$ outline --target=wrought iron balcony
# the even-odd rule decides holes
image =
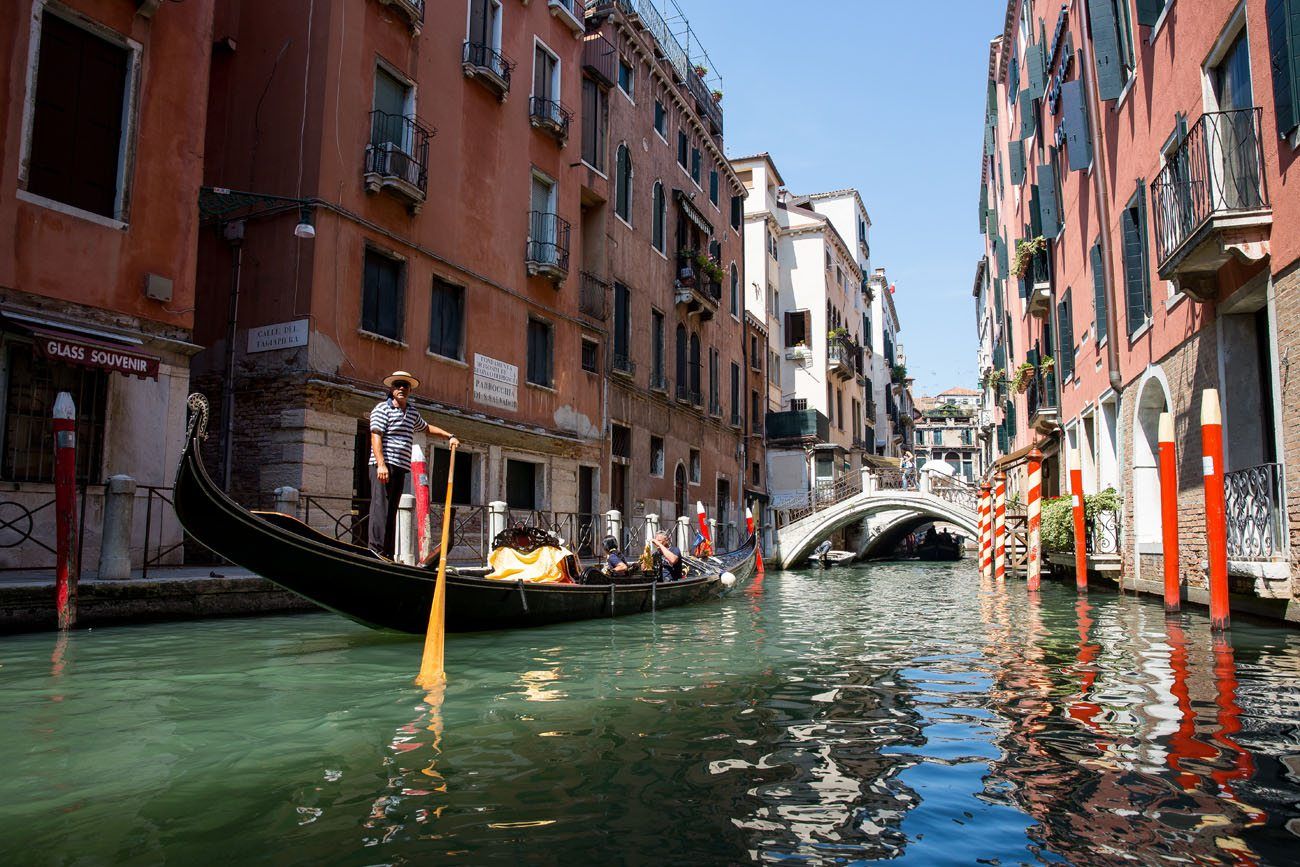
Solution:
[[[526,246],[526,265],[529,276],[543,276],[562,283],[569,270],[570,224],[556,214],[542,211],[530,211],[529,216],[529,235]]]
[[[676,397],[678,401],[689,404],[698,408],[703,408],[703,397],[702,392],[698,389],[691,389],[688,384],[678,383],[676,390]]]
[[[366,189],[371,192],[386,190],[406,201],[413,212],[417,212],[427,196],[429,140],[435,132],[412,117],[391,114],[376,110],[371,112],[371,133],[364,160],[363,181]]]
[[[730,426],[737,428],[742,427],[743,419],[740,413],[736,412],[732,412],[730,415]]]
[[[567,140],[572,117],[572,112],[558,101],[533,95],[530,99],[530,122],[532,126],[547,131],[552,135],[563,145]]]
[[[579,309],[581,313],[601,321],[605,321],[607,317],[608,303],[610,284],[591,272],[584,271],[580,272],[579,298]]]
[[[666,394],[668,391],[668,382],[664,371],[652,371],[649,380],[649,386],[651,390],[661,392]]]
[[[839,379],[846,380],[854,376],[853,356],[850,348],[842,338],[830,338],[827,342],[827,359],[828,371]]]
[[[1028,311],[1031,315],[1042,317],[1049,315],[1051,310],[1051,265],[1049,251],[1043,250],[1032,257],[1025,277],[1027,305]]]
[[[585,5],[584,0],[548,0],[548,7],[551,12],[552,16],[561,20],[574,30],[576,35],[581,35],[584,31]]]
[[[827,416],[814,409],[767,412],[765,420],[765,436],[769,443],[814,441],[827,442],[830,436],[830,422]]]
[[[425,0],[379,0],[380,4],[392,7],[405,17],[413,35],[419,35],[425,16]]]
[[[611,365],[611,372],[617,375],[621,375],[630,378],[635,374],[636,364],[627,354],[610,353]]]
[[[1273,462],[1230,472],[1224,476],[1227,523],[1227,545],[1229,557],[1238,560],[1270,560],[1285,557],[1286,541],[1283,536],[1283,516],[1285,505],[1281,466]]]
[[[1059,426],[1059,411],[1056,390],[1055,378],[1052,370],[1044,371],[1038,368],[1030,380],[1026,393],[1029,422],[1032,427],[1042,434],[1048,434]]]
[[[613,86],[616,80],[617,53],[613,44],[602,33],[590,33],[585,36],[583,55],[583,69],[599,83],[608,88]]]
[[[710,416],[721,418],[723,414],[723,408],[719,398],[715,397],[710,397],[708,411]]]
[[[476,79],[493,92],[504,102],[510,90],[511,76],[515,64],[497,51],[490,45],[467,41],[463,45],[462,69],[466,77]]]
[[[1260,134],[1262,109],[1255,107],[1230,111],[1206,113],[1197,120],[1151,185],[1159,277],[1175,281],[1180,290],[1200,300],[1212,299],[1217,292],[1217,271],[1233,256],[1250,263],[1268,256],[1272,217],[1264,175]]]
[[[701,321],[712,320],[722,298],[720,285],[710,279],[706,272],[706,266],[700,262],[694,251],[681,251],[678,256],[678,276],[675,282],[675,303],[684,307],[687,314],[698,313]]]

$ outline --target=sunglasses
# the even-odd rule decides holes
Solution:
[[[394,382],[392,386],[394,390],[399,389],[405,389],[409,390],[411,386],[408,382],[398,380]]]

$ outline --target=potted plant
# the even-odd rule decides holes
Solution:
[[[1027,390],[1028,386],[1034,375],[1035,369],[1033,365],[1027,362],[1025,362],[1018,366],[1012,381],[1017,392],[1022,394]]]
[[[1051,356],[1044,356],[1040,359],[1039,368],[1044,374],[1048,374],[1053,368],[1055,364],[1054,358]]]
[[[1011,272],[1017,278],[1023,278],[1028,271],[1031,262],[1034,256],[1046,249],[1046,239],[1042,236],[1037,236],[1031,239],[1022,239],[1017,241],[1015,253],[1011,265]]]
[[[694,64],[694,71],[698,77],[703,78],[708,74],[708,68],[700,64]]]
[[[715,89],[710,92],[715,103],[720,103],[723,98],[723,91]]]
[[[907,370],[904,364],[895,364],[891,373],[891,378],[892,382],[899,384],[903,383],[907,377]]]
[[[848,336],[848,329],[843,326],[838,326],[828,330],[828,339],[833,340],[845,338]]]

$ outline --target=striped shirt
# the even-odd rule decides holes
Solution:
[[[385,461],[390,470],[410,471],[413,432],[427,430],[428,424],[409,403],[405,410],[400,409],[393,399],[389,398],[377,404],[370,414],[370,432],[380,434]],[[372,448],[368,465],[376,466],[377,462]]]

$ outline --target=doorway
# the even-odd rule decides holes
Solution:
[[[577,517],[578,523],[578,552],[580,556],[592,556],[595,549],[594,540],[596,529],[596,468],[579,465],[578,498],[579,513]]]

